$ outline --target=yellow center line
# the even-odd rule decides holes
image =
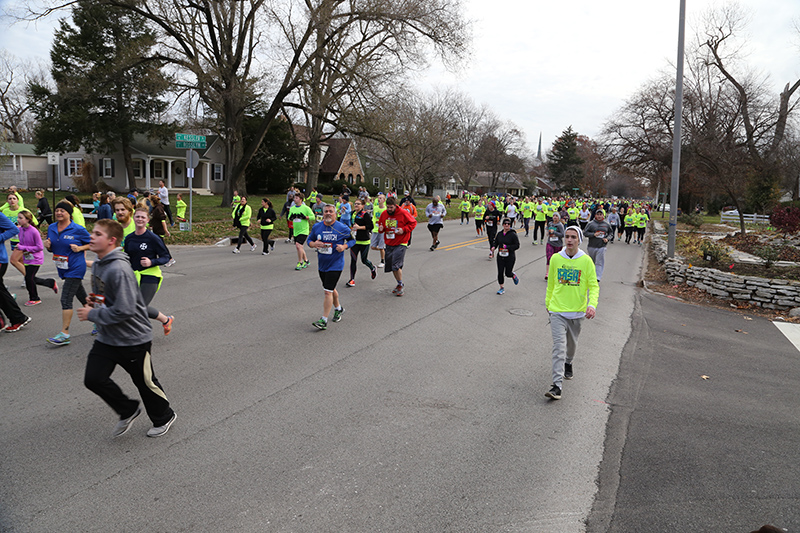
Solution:
[[[486,237],[482,237],[468,241],[447,245],[440,248],[442,250],[454,250],[463,247],[483,242],[488,242]]]

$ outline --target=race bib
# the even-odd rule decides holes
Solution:
[[[332,255],[333,251],[332,245],[330,244],[326,244],[324,248],[318,249],[318,253],[320,254],[327,255]]]
[[[595,236],[598,238],[602,239],[606,237],[606,233],[601,231],[602,232],[598,232],[599,235],[596,234]]]
[[[555,242],[559,240],[559,237],[555,236],[552,236],[548,239],[552,242]]]
[[[61,269],[67,270],[69,268],[68,261],[68,256],[53,255],[53,260],[55,263],[56,268]]]
[[[385,236],[387,240],[388,239],[394,239],[395,237],[395,232],[393,231],[389,231],[391,232],[387,232]]]
[[[507,250],[500,250],[497,254],[501,257],[508,257],[509,255],[509,251]]]
[[[486,226],[489,227],[493,226],[493,220],[486,220]]]
[[[33,254],[29,252],[23,252],[23,255],[24,261],[32,261],[33,259]]]

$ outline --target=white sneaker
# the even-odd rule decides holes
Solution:
[[[241,253],[239,252],[241,251],[237,248],[235,248],[232,253],[237,254]]]
[[[384,262],[380,262],[377,266],[377,268],[381,268],[385,267],[385,263]]]
[[[178,416],[174,413],[170,420],[162,426],[154,427],[148,430],[146,435],[149,437],[159,437],[167,433],[172,425],[175,421]]]
[[[256,245],[254,244],[252,245],[251,246],[250,251],[252,252],[256,250]]]
[[[141,405],[139,405],[134,413],[129,417],[125,419],[121,419],[117,424],[113,432],[113,437],[118,437],[122,435],[128,431],[130,427],[134,420],[138,417],[141,412]]]

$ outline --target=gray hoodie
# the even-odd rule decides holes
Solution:
[[[588,238],[588,248],[601,248],[607,246],[607,242],[602,241],[604,238],[609,239],[612,235],[612,229],[609,223],[604,220],[600,222],[593,220],[589,222],[584,230],[584,236]],[[601,232],[601,237],[596,237],[594,233]]]
[[[116,248],[94,263],[92,267],[92,293],[104,296],[105,300],[103,305],[90,311],[87,319],[96,324],[98,331],[97,341],[114,346],[131,346],[152,342],[152,326],[147,314],[147,308],[139,290],[138,285],[127,255],[120,248]]]

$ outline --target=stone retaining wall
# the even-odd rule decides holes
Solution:
[[[667,258],[667,242],[662,236],[651,233],[651,240],[654,252],[659,263],[663,264],[670,283],[693,286],[719,298],[748,302],[767,309],[784,310],[800,307],[800,282],[737,275],[727,273],[714,269],[687,265],[679,257]]]

